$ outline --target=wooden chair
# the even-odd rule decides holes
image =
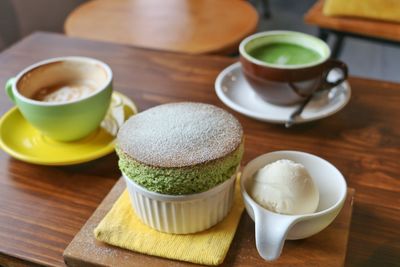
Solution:
[[[256,29],[258,21],[258,13],[247,1],[219,0],[122,0],[115,1],[105,0],[94,0],[83,4],[73,11],[64,22],[65,33],[69,36],[98,40],[162,50],[192,54],[228,54],[237,52],[238,45],[243,38],[253,33]]]
[[[335,58],[339,56],[345,36],[348,36],[392,44],[399,45],[400,41],[400,23],[363,19],[362,18],[325,16],[322,11],[324,2],[323,0],[319,0],[306,14],[304,18],[307,24],[318,26],[319,30],[319,37],[327,42],[330,34],[336,36],[332,51],[332,57]]]

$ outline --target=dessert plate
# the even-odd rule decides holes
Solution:
[[[255,119],[267,122],[281,124],[285,124],[288,120],[291,114],[298,108],[300,104],[288,106],[279,106],[264,101],[258,97],[247,82],[242,72],[240,63],[237,62],[224,69],[218,76],[215,82],[215,86],[216,94],[223,103],[234,110],[242,114]],[[304,110],[300,116],[296,119],[295,123],[302,123],[317,120],[331,115],[342,109],[348,102],[351,96],[351,89],[349,83],[346,81],[340,85],[313,98]],[[336,80],[340,72],[333,70],[329,75],[328,79]]]
[[[112,96],[110,107],[101,125],[95,132],[80,140],[71,142],[61,142],[50,139],[42,134],[27,122],[21,114],[17,107],[14,107],[4,114],[0,120],[0,147],[6,152],[12,156],[20,160],[32,163],[44,165],[69,165],[81,163],[96,159],[106,155],[114,151],[114,145],[117,132],[120,127],[126,119],[138,112],[136,106],[129,98],[118,92],[114,92]]]

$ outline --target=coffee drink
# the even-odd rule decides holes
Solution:
[[[107,112],[111,100],[113,75],[110,66],[96,59],[84,57],[60,57],[45,60],[34,64],[21,71],[15,78],[9,79],[6,85],[6,93],[16,105],[23,116],[28,122],[45,136],[55,140],[68,142],[78,140],[88,136],[99,127]]]
[[[272,104],[279,105],[290,105],[303,102],[315,92],[319,90],[327,90],[339,85],[347,78],[347,67],[345,63],[336,60],[330,59],[330,48],[325,42],[313,36],[298,32],[284,31],[268,31],[252,35],[244,39],[240,44],[239,48],[241,65],[244,76],[256,94],[262,99]],[[331,81],[327,79],[329,72],[333,70],[341,74],[337,80]]]
[[[313,50],[300,45],[289,43],[272,43],[268,44],[259,46],[248,52],[251,56],[261,61],[272,64],[281,65],[297,65],[306,64],[318,61],[321,59],[321,55],[317,52]]]
[[[95,84],[85,81],[87,82],[77,82],[46,87],[39,89],[32,97],[32,99],[40,101],[49,102],[66,102],[73,101],[85,98],[97,91]]]
[[[18,90],[22,95],[32,100],[55,103],[61,103],[77,101],[88,97],[104,87],[109,78],[103,67],[102,67],[92,62],[80,61],[61,61],[57,62],[54,62],[32,69],[21,77],[17,84]]]

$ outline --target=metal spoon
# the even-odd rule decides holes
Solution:
[[[327,89],[325,89],[319,90],[314,92],[304,100],[298,108],[291,114],[289,118],[285,123],[285,127],[288,128],[292,126],[296,121],[296,118],[299,117],[311,100],[318,95],[319,95],[328,90],[329,92],[327,98],[328,96],[328,101],[332,101],[334,99],[343,92],[343,88],[340,84],[339,86]],[[331,96],[331,91],[333,91],[334,89],[334,92]]]
[[[295,122],[295,119],[302,113],[304,109],[307,105],[312,99],[316,93],[317,92],[314,92],[304,100],[302,104],[291,114],[289,118],[285,123],[285,127],[288,128],[292,126]]]

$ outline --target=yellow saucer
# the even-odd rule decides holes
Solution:
[[[100,127],[92,134],[80,140],[71,142],[62,142],[56,141],[44,136],[24,119],[17,107],[13,108],[3,115],[0,121],[0,148],[12,156],[20,160],[32,163],[44,165],[69,165],[81,163],[96,159],[106,155],[114,151],[115,138],[119,128],[126,119],[138,112],[134,103],[127,97],[115,91],[112,96],[112,101],[108,112]]]

